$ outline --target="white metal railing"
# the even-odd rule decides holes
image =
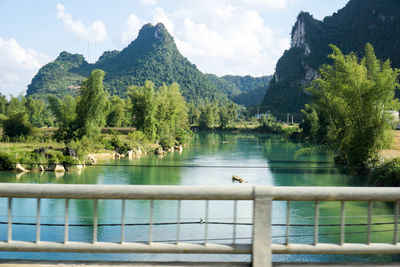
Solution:
[[[284,187],[262,186],[147,186],[121,185],[73,185],[39,184],[7,184],[0,184],[0,197],[8,198],[7,241],[0,241],[0,251],[53,252],[125,253],[191,253],[214,254],[252,254],[252,266],[271,266],[271,254],[400,254],[400,246],[398,242],[398,223],[400,200],[400,188],[328,187]],[[209,200],[234,200],[232,244],[219,244],[208,241],[208,220]],[[181,206],[181,200],[206,200],[204,244],[180,242]],[[149,225],[149,232],[148,243],[126,242],[125,237],[125,201],[133,199],[150,200]],[[313,244],[293,244],[289,242],[290,216],[290,206],[293,201],[314,201],[314,229]],[[69,205],[70,199],[93,199],[93,238],[92,243],[69,241]],[[176,243],[163,243],[153,241],[153,200],[178,200]],[[64,242],[41,241],[41,223],[40,219],[41,199],[65,199],[64,232]],[[36,198],[36,241],[32,242],[14,240],[12,236],[13,219],[12,212],[14,198]],[[99,242],[97,238],[98,232],[98,225],[97,208],[99,199],[122,199],[121,210],[121,233],[120,242]],[[346,201],[368,201],[367,243],[345,243],[345,221]],[[394,202],[393,243],[371,243],[372,205],[374,201]],[[320,201],[340,201],[340,240],[339,244],[325,243],[319,243],[319,219]],[[251,244],[239,244],[236,240],[237,200],[253,200],[253,231]],[[287,200],[286,217],[285,244],[275,244],[271,242],[271,211],[274,200]]]

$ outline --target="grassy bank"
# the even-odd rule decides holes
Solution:
[[[99,140],[95,141],[84,138],[78,141],[73,141],[66,144],[54,141],[50,136],[57,129],[51,128],[43,128],[38,131],[36,135],[17,142],[0,142],[0,170],[35,171],[63,171],[74,170],[73,166],[78,166],[81,168],[87,164],[95,164],[99,159],[112,158],[128,158],[130,159],[148,154],[154,154],[163,155],[168,152],[176,150],[182,150],[182,146],[172,147],[163,149],[160,145],[146,139],[144,135],[139,131],[135,132],[133,128],[107,128],[102,130],[103,134],[100,135]]]

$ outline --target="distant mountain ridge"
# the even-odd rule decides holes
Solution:
[[[272,78],[272,76],[253,77],[249,75],[244,76],[232,75],[226,75],[219,77],[213,74],[206,74],[209,79],[219,90],[225,94],[233,101],[238,104],[247,106],[258,105],[262,100],[269,85],[269,83]]]
[[[95,69],[101,69],[105,71],[104,87],[112,95],[126,96],[126,87],[133,85],[142,85],[147,80],[151,80],[157,86],[174,82],[180,84],[182,94],[187,101],[202,102],[207,98],[212,101],[226,102],[232,93],[239,94],[250,91],[252,86],[256,87],[261,84],[265,84],[270,80],[263,77],[259,78],[234,76],[220,78],[214,75],[207,75],[200,72],[194,64],[190,63],[188,59],[181,55],[173,39],[161,22],[154,26],[150,24],[144,25],[140,30],[137,38],[121,51],[114,50],[104,52],[97,62],[93,64],[89,64],[82,55],[65,52],[60,53],[56,60],[43,66],[28,85],[27,95],[33,95],[37,97],[44,97],[48,94],[54,94],[60,96],[67,94],[76,94],[78,85]]]
[[[291,48],[284,53],[277,63],[275,72],[261,105],[264,110],[269,110],[280,118],[285,118],[287,113],[295,113],[299,119],[299,112],[310,99],[308,92],[304,88],[318,76],[318,69],[322,64],[330,62],[326,55],[332,53],[328,44],[333,44],[339,47],[345,54],[354,52],[361,56],[364,46],[368,42],[374,46],[377,57],[382,60],[390,59],[393,67],[400,67],[400,1],[396,0],[350,0],[345,7],[322,21],[314,19],[309,13],[301,12],[298,17],[291,34]]]

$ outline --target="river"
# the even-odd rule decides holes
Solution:
[[[365,186],[365,178],[343,174],[333,167],[333,154],[325,151],[309,154],[295,154],[304,144],[292,142],[277,136],[261,134],[198,133],[191,144],[181,153],[169,153],[165,157],[147,156],[132,160],[110,160],[102,162],[101,166],[90,166],[80,172],[56,173],[32,173],[18,174],[14,172],[0,172],[0,182],[15,183],[101,184],[160,185],[232,185],[232,175],[237,175],[246,179],[250,185],[254,184],[284,186]],[[0,252],[0,258],[71,260],[158,260],[163,261],[178,260],[249,261],[250,255],[169,255],[121,254],[36,253]],[[70,241],[92,241],[92,225],[93,200],[71,200],[70,205]],[[126,228],[126,241],[146,241],[148,237],[148,225],[141,225],[148,222],[149,214],[149,201],[130,200],[126,205],[126,224],[134,224]],[[196,240],[201,243],[204,237],[205,225],[199,223],[205,216],[205,201],[182,201],[182,221],[188,223],[181,226],[181,240]],[[400,257],[388,255],[373,256],[285,255],[274,255],[272,260],[281,262],[296,261],[399,261]],[[64,224],[64,200],[54,200],[42,199],[41,224]],[[245,225],[251,221],[252,205],[249,201],[238,201],[238,222],[242,224],[237,227],[237,243],[250,242],[251,226]],[[13,213],[13,222],[35,223],[36,201],[32,199],[15,199]],[[100,200],[98,210],[99,224],[120,223],[121,202],[116,200]],[[177,201],[154,201],[154,223],[176,223]],[[233,221],[233,203],[228,201],[210,201],[209,221],[228,223]],[[295,224],[313,224],[314,204],[310,202],[294,202],[291,206],[291,222]],[[320,202],[320,224],[340,224],[340,202]],[[360,202],[346,202],[346,223],[367,223],[367,204]],[[225,224],[210,224],[208,238],[221,243],[231,243],[233,225]],[[297,226],[290,229],[290,242],[313,243],[313,227],[305,226]],[[393,222],[393,206],[386,203],[374,203],[373,210],[374,217],[373,222]],[[153,225],[153,237],[155,241],[174,241],[176,237],[176,225]],[[372,242],[392,242],[393,225],[372,226]],[[41,226],[41,240],[63,242],[64,228],[60,226]],[[35,225],[13,225],[13,239],[35,241]],[[339,242],[340,226],[320,226],[319,242],[335,243]],[[346,231],[346,242],[366,242],[367,226],[347,226]],[[116,226],[99,226],[98,241],[119,242],[120,228]],[[274,202],[272,224],[285,224],[286,202]],[[0,198],[0,234],[0,240],[6,240],[7,200]],[[284,243],[285,227],[274,226],[272,236],[275,243]],[[243,186],[235,182],[233,186]],[[82,226],[71,226],[76,223]]]

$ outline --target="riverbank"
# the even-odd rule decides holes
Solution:
[[[184,146],[178,144],[173,147],[163,148],[159,143],[152,143],[142,137],[130,133],[126,134],[116,134],[116,130],[111,134],[102,134],[100,140],[94,143],[89,140],[83,140],[71,142],[67,144],[56,142],[50,138],[31,138],[27,140],[19,142],[0,142],[0,171],[35,172],[41,172],[45,171],[58,172],[73,171],[80,170],[86,166],[96,164],[98,161],[110,159],[129,159],[129,160],[151,154],[155,154],[162,158],[166,153],[175,151],[182,152]],[[44,128],[41,136],[45,136],[50,131]]]

